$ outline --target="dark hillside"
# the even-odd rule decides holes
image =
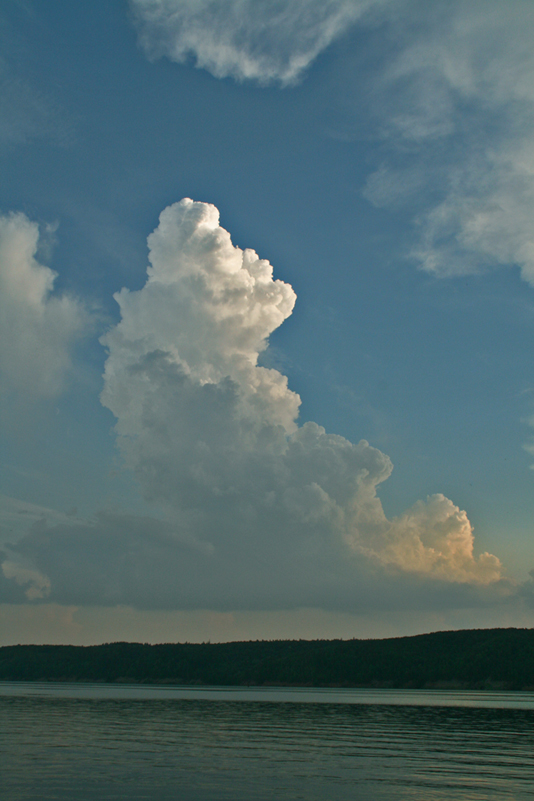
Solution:
[[[375,640],[258,641],[215,644],[160,644],[115,643],[96,646],[50,646],[20,645],[0,647],[0,680],[21,680],[133,682],[224,685],[284,685],[411,688],[534,689],[534,630],[509,628],[439,632],[409,637]]]

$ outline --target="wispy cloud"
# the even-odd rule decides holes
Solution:
[[[411,253],[423,269],[442,277],[475,272],[500,266],[519,266],[523,279],[534,285],[534,244],[531,221],[534,213],[534,149],[530,141],[534,117],[534,58],[531,45],[534,28],[534,10],[531,3],[515,0],[505,5],[497,0],[468,3],[457,1],[445,4],[407,4],[408,12],[388,35],[395,45],[385,58],[375,84],[375,111],[381,139],[390,147],[389,165],[384,164],[368,181],[367,196],[379,206],[397,202],[415,187],[420,193],[420,209],[416,217],[418,240]]]
[[[73,135],[72,121],[51,93],[38,88],[17,72],[13,65],[4,58],[0,58],[0,146],[6,147],[23,144],[36,139],[45,139],[60,145],[69,144]]]
[[[155,59],[165,56],[181,64],[192,57],[197,67],[204,68],[219,78],[231,77],[237,80],[254,80],[261,84],[277,83],[287,85],[297,82],[317,56],[369,9],[384,4],[387,0],[293,0],[289,2],[274,2],[270,0],[228,0],[224,4],[213,0],[129,0],[138,29],[140,44],[150,58]]]
[[[500,265],[520,267],[523,278],[534,285],[534,245],[531,222],[534,211],[534,149],[530,141],[534,114],[534,56],[531,45],[534,32],[534,10],[530,0],[476,0],[467,4],[462,0],[431,4],[418,0],[401,0],[395,3],[378,0],[298,0],[294,2],[235,0],[223,4],[204,0],[130,0],[142,47],[151,58],[166,56],[181,63],[190,58],[216,76],[286,85],[299,80],[318,55],[341,34],[358,25],[373,23],[375,43],[379,44],[371,69],[364,56],[343,75],[346,106],[353,87],[366,85],[366,100],[359,99],[358,111],[374,121],[376,141],[382,142],[383,164],[368,180],[366,196],[377,205],[400,205],[407,196],[418,211],[411,255],[423,269],[441,277],[483,271]]]

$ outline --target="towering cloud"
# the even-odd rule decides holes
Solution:
[[[492,582],[500,576],[499,560],[487,554],[474,559],[472,531],[467,516],[442,495],[435,496],[394,521],[387,521],[376,493],[377,485],[388,477],[392,468],[389,458],[363,440],[356,445],[310,422],[297,426],[299,397],[288,388],[285,375],[257,363],[270,335],[291,313],[296,298],[291,286],[273,278],[271,265],[251,251],[234,247],[213,206],[186,199],[165,209],[155,232],[149,237],[150,261],[147,284],[139,291],[117,293],[122,319],[102,340],[109,350],[102,401],[117,418],[118,442],[127,465],[133,470],[148,500],[162,503],[192,538],[213,544],[215,552],[239,554],[248,560],[274,558],[336,559],[355,563],[364,558],[399,569],[461,582]]]
[[[104,512],[91,521],[52,519],[45,513],[19,541],[6,546],[4,593],[67,603],[130,604],[138,607],[256,609],[309,606],[351,609],[412,602],[420,591],[431,604],[463,602],[474,603],[474,587],[502,586],[500,561],[488,553],[475,557],[473,531],[466,514],[442,495],[434,495],[391,521],[385,515],[376,490],[393,470],[389,458],[363,440],[356,445],[312,422],[298,423],[299,398],[279,371],[260,364],[270,334],[292,313],[296,295],[288,284],[273,278],[272,266],[253,251],[234,247],[215,206],[186,199],[163,210],[157,229],[148,237],[150,266],[145,287],[133,292],[124,289],[116,295],[122,318],[101,340],[108,350],[101,401],[116,416],[116,438],[126,466],[134,473],[146,501],[154,506],[152,518]]]
[[[87,313],[77,299],[65,294],[59,296],[52,294],[56,274],[35,259],[39,240],[39,227],[22,213],[0,216],[0,369],[4,391],[16,390],[30,395],[53,396],[62,388],[65,376],[70,366],[72,346],[82,333],[88,322]]]

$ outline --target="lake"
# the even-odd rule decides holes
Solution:
[[[4,801],[105,801],[113,799],[149,799],[155,801],[288,801],[294,799],[337,801],[464,801],[531,800],[534,796],[534,693],[503,693],[373,690],[319,690],[311,689],[166,687],[162,686],[0,682],[0,798]]]

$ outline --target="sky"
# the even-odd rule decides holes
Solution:
[[[530,0],[114,0],[79,4],[63,0],[4,0],[0,13],[0,334],[2,484],[0,499],[0,643],[96,643],[123,640],[149,642],[402,636],[441,629],[534,626],[534,361],[534,144],[534,6]]]

